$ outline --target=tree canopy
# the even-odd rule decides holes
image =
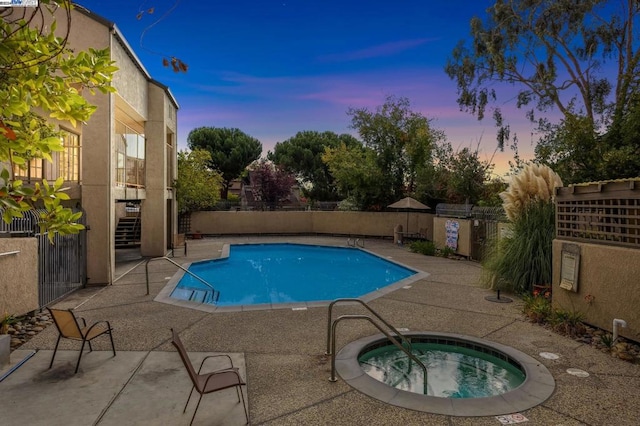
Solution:
[[[272,162],[267,160],[261,160],[252,164],[249,177],[251,185],[258,195],[262,204],[262,208],[266,207],[273,211],[279,203],[291,195],[291,190],[296,181],[293,175]]]
[[[313,201],[334,201],[340,198],[332,175],[327,164],[322,161],[322,156],[327,148],[336,148],[343,144],[348,147],[361,144],[353,136],[346,134],[339,135],[333,132],[303,131],[284,141],[276,143],[273,152],[269,152],[267,158],[295,175],[303,186],[306,196]]]
[[[116,91],[110,84],[116,68],[107,49],[102,50],[74,51],[66,47],[69,26],[67,22],[67,32],[61,36],[55,36],[57,25],[55,19],[49,26],[37,25],[45,14],[52,13],[60,7],[69,19],[71,4],[65,0],[40,0],[40,6],[19,11],[8,8],[0,10],[0,109],[0,159],[3,169],[0,175],[0,205],[6,223],[42,201],[48,212],[42,218],[41,227],[50,231],[50,239],[56,231],[61,234],[77,232],[84,227],[76,221],[81,216],[62,206],[61,201],[69,199],[62,186],[63,182],[61,178],[52,183],[45,181],[32,187],[24,186],[23,182],[14,178],[15,167],[25,168],[31,159],[42,158],[51,161],[52,152],[63,150],[60,133],[45,117],[69,122],[74,126],[89,119],[96,109],[82,94],[106,93]]]
[[[351,127],[357,131],[365,147],[371,149],[375,154],[375,162],[385,179],[377,183],[380,189],[380,202],[388,204],[399,199],[415,190],[416,178],[421,168],[430,163],[432,150],[436,142],[444,138],[443,132],[431,128],[429,119],[410,109],[410,102],[407,98],[388,96],[384,104],[373,111],[363,108],[359,109],[349,108],[348,113],[352,120]]]
[[[190,150],[201,149],[207,150],[211,156],[209,163],[211,168],[218,171],[222,175],[223,183],[221,197],[226,200],[231,182],[242,175],[248,165],[259,158],[262,152],[262,145],[259,140],[248,135],[236,128],[199,127],[190,132],[187,140]]]
[[[219,173],[211,169],[209,165],[211,158],[210,152],[203,150],[195,150],[190,152],[184,151],[178,151],[178,178],[175,183],[178,208],[179,213],[184,213],[214,208],[220,197],[220,190],[222,186],[222,178]]]
[[[635,44],[639,37],[638,22],[639,4],[633,0],[614,2],[603,0],[556,0],[497,0],[487,11],[486,20],[476,17],[471,22],[471,43],[460,42],[452,53],[445,70],[458,85],[458,102],[461,108],[482,119],[490,106],[499,129],[497,142],[501,148],[509,138],[509,126],[503,120],[496,82],[509,83],[516,89],[516,107],[527,109],[526,115],[545,135],[537,152],[538,160],[552,165],[561,164],[568,182],[578,179],[605,179],[640,170],[639,163],[629,164],[628,154],[640,157],[640,134],[624,126],[636,112],[640,65],[640,54]],[[551,123],[543,115],[554,109],[559,111],[563,118],[560,123]]]

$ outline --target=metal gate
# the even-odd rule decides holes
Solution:
[[[476,260],[482,261],[485,257],[490,246],[498,237],[498,226],[499,222],[504,222],[506,218],[503,207],[484,207],[474,206],[471,215],[473,221],[472,228],[472,237],[471,257]]]
[[[13,237],[34,237],[38,239],[38,284],[39,304],[40,308],[48,305],[71,292],[84,286],[86,282],[86,229],[77,234],[63,236],[55,234],[53,245],[49,241],[47,233],[40,233],[38,224],[40,213],[46,211],[38,209],[25,212],[23,218],[14,218],[10,225],[0,221],[0,233],[9,233]],[[85,214],[79,222],[86,224]],[[73,208],[74,212],[80,210]]]

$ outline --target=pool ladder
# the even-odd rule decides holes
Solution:
[[[336,352],[336,331],[338,323],[344,320],[367,320],[388,338],[391,342],[408,356],[409,360],[408,368],[411,370],[411,360],[419,365],[423,371],[424,376],[423,385],[423,394],[427,396],[427,368],[412,352],[411,340],[402,334],[394,327],[385,320],[367,304],[362,300],[355,298],[343,298],[332,301],[328,307],[327,326],[327,348],[325,355],[331,356],[331,375],[328,381],[337,382],[335,362]],[[385,330],[368,315],[343,315],[332,321],[332,311],[334,305],[343,302],[352,302],[359,303],[388,328],[391,332]],[[392,333],[402,341],[402,343],[392,336]]]
[[[212,285],[197,275],[182,266],[164,255],[163,257],[158,257],[147,259],[145,263],[146,279],[146,294],[150,295],[149,284],[149,276],[148,265],[150,261],[164,259],[201,282],[209,288],[205,290],[191,288],[187,288],[187,290],[192,290],[187,300],[211,304],[215,304],[219,300],[220,292],[216,290]]]

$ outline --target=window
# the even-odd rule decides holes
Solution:
[[[69,182],[80,182],[80,150],[79,135],[69,132],[65,130],[61,130],[61,139],[63,150],[51,153],[52,162],[47,161],[40,158],[31,159],[23,169],[15,165],[14,172],[16,178],[21,178],[27,182],[45,179],[53,181],[60,177]]]
[[[116,121],[116,179],[116,185],[122,187],[144,187],[145,183],[145,137],[121,122]]]
[[[76,134],[62,130],[61,139],[64,149],[63,151],[53,153],[53,164],[51,176],[47,176],[48,179],[54,179],[60,176],[66,181],[80,182],[80,151],[79,136]]]

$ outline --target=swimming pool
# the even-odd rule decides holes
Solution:
[[[189,271],[213,285],[220,295],[216,306],[270,305],[333,300],[339,298],[354,298],[372,294],[418,274],[419,272],[357,248],[337,247],[283,243],[267,244],[247,244],[229,245],[229,257],[190,264]],[[171,294],[171,298],[206,303],[211,303],[206,294],[207,287],[189,274],[183,274]]]

